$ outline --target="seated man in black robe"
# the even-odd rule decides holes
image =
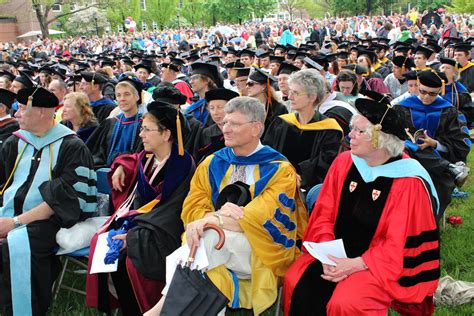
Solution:
[[[15,114],[21,128],[6,140],[0,151],[0,257],[0,314],[9,315],[45,315],[50,305],[52,297],[52,285],[59,273],[60,267],[59,258],[53,252],[57,246],[56,234],[61,227],[69,228],[85,217],[84,212],[94,212],[96,208],[96,177],[90,152],[81,140],[69,129],[61,124],[54,124],[54,113],[59,100],[53,94],[42,88],[26,88],[18,91],[19,110]]]
[[[3,142],[15,131],[18,130],[19,126],[15,118],[14,118],[9,114],[11,109],[12,104],[14,103],[16,98],[16,94],[4,89],[0,89],[0,150],[2,147]]]

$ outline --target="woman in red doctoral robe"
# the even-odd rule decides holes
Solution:
[[[340,154],[330,168],[309,221],[303,240],[318,243],[342,238],[347,255],[346,259],[330,257],[337,265],[332,266],[321,263],[306,252],[289,268],[284,281],[284,315],[387,315],[389,306],[406,315],[430,315],[434,310],[432,297],[437,287],[439,276],[439,247],[438,232],[433,210],[437,211],[437,196],[428,174],[417,161],[403,154],[403,140],[406,135],[398,112],[385,103],[366,99],[357,99],[356,106],[361,115],[354,115],[351,130],[351,151]]]

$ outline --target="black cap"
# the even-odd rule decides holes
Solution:
[[[336,53],[337,58],[342,59],[348,59],[349,57],[349,53],[344,51],[339,51],[341,52]]]
[[[17,101],[21,104],[36,107],[50,108],[54,108],[59,105],[59,101],[55,95],[47,90],[41,87],[35,88],[26,88],[18,90]]]
[[[277,73],[277,75],[284,74],[290,74],[292,73],[300,70],[301,69],[297,67],[292,64],[284,62],[281,64]]]
[[[162,70],[163,69],[168,69],[172,70],[176,72],[179,72],[180,70],[180,66],[172,63],[161,63]]]
[[[417,80],[417,72],[415,71],[409,71],[405,73],[402,76],[407,80]]]
[[[391,100],[390,97],[384,94],[382,94],[372,90],[368,90],[364,92],[364,95],[369,98],[380,103],[390,103]]]
[[[0,89],[0,103],[4,105],[8,108],[11,108],[13,103],[15,102],[17,95],[14,93],[8,90],[4,89]]]
[[[438,45],[436,40],[428,39],[427,38],[424,45],[429,48],[433,50],[434,52],[439,53],[442,49],[442,47]]]
[[[441,64],[447,64],[452,66],[456,68],[459,68],[460,66],[456,61],[456,60],[450,58],[446,58],[440,57],[440,60]]]
[[[260,49],[256,51],[255,56],[259,58],[264,58],[269,56],[271,52],[263,50]]]
[[[371,61],[372,65],[373,63],[374,65],[377,60],[377,56],[375,52],[371,50],[365,49],[359,49],[358,52],[358,57],[362,55],[366,55]]]
[[[180,105],[186,103],[187,97],[183,94],[182,94],[180,90],[175,87],[170,83],[162,83],[157,86],[153,91],[152,96],[154,100],[175,105]]]
[[[238,57],[248,56],[253,57],[255,56],[255,51],[248,49],[242,49],[244,50],[240,50],[237,54]]]
[[[408,138],[405,130],[404,121],[397,110],[389,102],[388,98],[384,98],[381,102],[365,98],[358,98],[355,102],[355,106],[361,115],[368,119],[373,124],[380,127],[383,132],[396,136],[401,140],[404,140]],[[372,135],[373,144],[376,137],[376,129],[375,128]],[[377,143],[378,139],[374,142]]]
[[[280,56],[270,55],[270,63],[276,63],[280,64],[284,62],[285,59],[284,56]]]
[[[277,80],[272,76],[268,73],[257,68],[252,68],[251,73],[250,71],[249,79],[253,81],[261,84],[265,84],[269,82],[268,81],[272,82],[276,82]]]
[[[252,68],[235,68],[236,72],[235,78],[239,77],[248,77],[250,73],[250,69]]]
[[[138,71],[140,69],[144,69],[149,73],[153,73],[152,69],[152,65],[149,63],[145,63],[143,62],[134,66],[135,71]]]
[[[222,87],[223,85],[223,81],[219,73],[218,68],[216,65],[208,63],[199,62],[195,62],[191,64],[191,71],[192,75],[198,74],[206,76],[210,78],[218,87]]]
[[[219,89],[214,89],[210,90],[205,93],[205,98],[207,102],[209,102],[213,100],[223,100],[228,101],[236,97],[241,96],[236,92],[232,90],[223,88],[217,88]]]
[[[244,64],[237,60],[226,64],[225,63],[225,68],[241,68],[245,67]]]
[[[138,103],[138,104],[142,104],[143,100],[142,99],[143,83],[136,77],[134,76],[128,76],[124,74],[120,76],[119,81],[120,82],[124,82],[124,81],[128,82],[137,90],[139,98]]]
[[[418,78],[420,83],[428,87],[435,88],[442,88],[449,81],[444,73],[435,71],[434,69],[429,69],[431,70],[427,70],[419,72],[418,73]]]
[[[364,67],[360,65],[356,64],[350,64],[342,66],[342,68],[353,71],[355,73],[358,75],[362,75],[368,72],[367,68]]]
[[[104,74],[96,72],[81,72],[80,74],[83,79],[88,82],[94,82],[94,84],[104,84],[108,82],[109,81],[108,77]]]
[[[0,73],[0,77],[5,77],[9,79],[11,81],[13,81],[15,79],[15,75],[8,71],[1,71]]]
[[[415,65],[412,59],[408,57],[404,56],[395,56],[392,61],[394,65],[395,65],[401,68],[401,67],[405,67],[405,69],[409,69],[408,70],[415,66]]]
[[[422,45],[418,45],[415,49],[414,51],[415,55],[417,54],[421,54],[425,56],[428,59],[431,55],[435,53],[434,50],[431,49]]]
[[[464,52],[469,55],[472,48],[473,48],[471,44],[471,43],[462,42],[454,45],[454,50],[455,52],[458,51]]]
[[[274,53],[276,50],[280,50],[284,52],[288,49],[287,48],[285,45],[277,44],[274,49]]]
[[[236,182],[228,185],[222,189],[218,196],[216,200],[216,210],[219,210],[225,203],[229,202],[234,204],[238,206],[246,206],[252,199],[248,185],[240,181]]]
[[[158,101],[154,101],[149,103],[147,107],[148,112],[156,118],[160,122],[158,123],[162,125],[169,129],[174,139],[178,144],[179,156],[184,154],[181,126],[181,122],[184,122],[184,117],[177,108],[173,105],[165,102]]]

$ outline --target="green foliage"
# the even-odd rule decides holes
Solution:
[[[470,13],[474,12],[474,1],[470,0],[454,0],[452,1],[452,5],[450,8],[451,11],[462,13]]]

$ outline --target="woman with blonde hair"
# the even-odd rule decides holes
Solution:
[[[87,95],[80,92],[73,92],[66,95],[64,99],[63,119],[62,123],[72,130],[75,131],[79,138],[85,143],[94,130],[97,128],[98,124],[91,107]]]

